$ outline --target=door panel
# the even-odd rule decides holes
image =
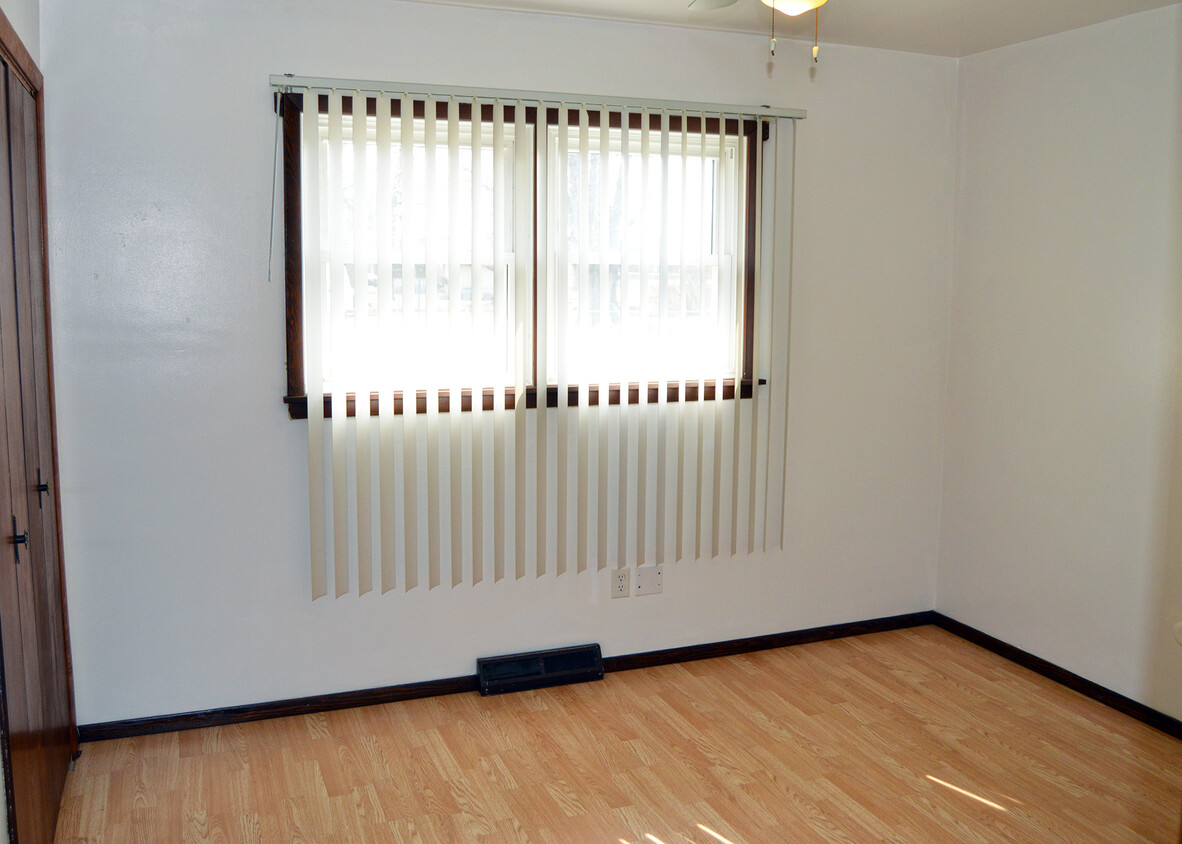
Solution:
[[[49,731],[62,728],[69,721],[68,708],[63,712],[62,705],[68,701],[60,602],[61,594],[54,491],[47,481],[44,495],[39,489],[39,479],[50,479],[53,474],[52,429],[48,387],[49,376],[41,245],[39,170],[37,164],[36,105],[34,97],[10,76],[9,85],[10,135],[13,139],[11,159],[18,327],[20,342],[25,449],[25,484],[31,536],[37,547],[34,586],[38,611],[39,662],[42,666],[43,728]]]
[[[8,507],[0,515],[5,542],[3,586],[14,591],[5,597],[3,625],[8,732],[15,817],[10,810],[10,822],[37,812],[37,801],[43,799],[37,762],[39,711],[39,670],[27,642],[37,641],[29,546],[19,547],[13,544],[12,535],[29,532],[27,499],[24,488],[25,463],[15,276],[15,257],[12,237],[3,235],[12,231],[12,218],[9,144],[0,142],[0,359],[4,372],[4,474],[0,479]],[[8,105],[8,72],[5,66],[0,91],[0,141],[8,140],[10,128]]]
[[[31,318],[22,304],[21,290],[29,285],[27,216],[21,212],[25,199],[23,180],[23,142],[12,142],[23,137],[23,112],[14,96],[20,85],[9,72],[6,81],[6,109],[8,114],[11,208],[11,228],[14,247],[12,268],[15,284],[4,284],[2,304],[7,311],[15,307],[15,318],[20,396],[19,402],[6,404],[9,421],[10,484],[17,526],[28,537],[20,579],[21,619],[27,682],[31,691],[44,688],[41,659],[34,645],[39,642],[40,616],[36,592],[37,562],[42,553],[39,518],[34,525],[35,514],[29,507],[29,469],[35,464],[36,444],[36,424],[25,399],[33,390],[33,374],[28,363],[32,357],[30,329]],[[41,701],[30,696],[30,726],[39,740],[43,725]],[[19,464],[13,455],[18,439],[23,446],[23,459]]]
[[[69,761],[77,751],[72,679],[63,568],[61,556],[60,511],[53,397],[52,360],[47,299],[44,200],[44,169],[37,99],[23,87],[20,92],[24,116],[24,149],[31,152],[25,156],[25,177],[27,188],[26,214],[29,227],[31,330],[34,351],[35,397],[38,438],[38,472],[31,478],[39,487],[35,493],[42,527],[42,546],[44,550],[44,604],[49,611],[44,635],[51,666],[51,688],[47,697],[50,708],[47,717],[57,758],[50,770],[58,779],[55,786],[58,793],[62,790]]]
[[[0,62],[0,243],[0,383],[4,392],[0,511],[4,536],[11,536],[13,517],[19,533],[27,535],[27,544],[20,547],[20,564],[16,563],[16,548],[9,539],[0,558],[0,633],[2,646],[10,792],[9,824],[20,844],[52,841],[67,770],[75,745],[59,546],[58,514],[42,232],[40,141],[36,97]],[[46,491],[39,489],[39,480],[50,484]]]
[[[37,631],[37,659],[40,675],[39,765],[43,797],[51,809],[59,804],[70,759],[75,750],[64,616],[65,609],[60,565],[48,340],[42,241],[41,174],[35,97],[10,75],[9,102],[12,150],[14,241],[16,245],[18,336],[20,340],[25,444],[25,484],[31,541],[36,543],[32,575]]]

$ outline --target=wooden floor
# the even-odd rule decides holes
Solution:
[[[57,842],[604,842],[608,844],[774,844],[817,841],[996,842],[1178,842],[1182,783],[1182,743],[938,629],[924,627],[719,659],[609,674],[606,681],[488,698],[472,693],[248,724],[87,744],[67,783]]]

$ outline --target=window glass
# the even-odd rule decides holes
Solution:
[[[580,148],[580,129],[571,127],[567,139],[564,171],[560,166],[561,147],[557,128],[551,128],[552,169],[565,189],[565,231],[559,233],[562,265],[557,282],[567,286],[551,350],[563,353],[571,382],[605,382],[735,377],[738,323],[736,311],[738,276],[735,258],[743,233],[733,220],[739,203],[738,161],[740,144],[737,136],[669,134],[667,155],[661,155],[661,132],[649,131],[647,156],[643,155],[640,130],[630,131],[626,156],[622,131],[611,129],[607,155],[589,143],[585,160]]]
[[[321,198],[337,196],[340,201],[320,216],[324,278],[329,277],[329,244],[336,243],[344,255],[360,254],[364,263],[344,262],[345,334],[322,348],[325,381],[343,377],[345,383],[380,383],[380,370],[395,384],[413,380],[419,387],[476,384],[498,387],[514,383],[512,296],[514,268],[512,213],[514,190],[512,125],[505,128],[504,156],[495,156],[489,142],[479,145],[478,190],[473,190],[473,140],[469,122],[464,121],[452,166],[447,120],[433,121],[434,144],[428,150],[425,121],[416,119],[409,161],[405,160],[399,121],[394,119],[388,160],[392,185],[387,226],[380,231],[372,186],[377,182],[378,160],[375,118],[368,118],[364,170],[357,173],[355,141],[349,132],[341,144],[339,193],[330,190],[331,163],[322,173]],[[379,302],[377,252],[378,238],[385,238],[391,273],[391,297],[385,305]],[[357,322],[358,285],[363,284],[371,329]],[[330,162],[327,115],[321,115],[321,157]],[[357,217],[359,183],[367,194],[362,218]],[[498,220],[493,199],[498,192],[504,194]],[[496,231],[504,232],[500,250],[493,250]],[[500,192],[493,190],[496,178],[503,179]],[[493,159],[502,162],[498,175]],[[331,288],[327,308],[332,311]],[[491,141],[490,126],[484,134]]]

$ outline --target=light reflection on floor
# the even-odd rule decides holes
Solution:
[[[697,824],[698,829],[705,833],[721,844],[734,844],[736,843],[701,823]],[[667,844],[651,833],[646,833],[643,838],[652,844]],[[694,840],[683,834],[679,834],[679,838],[690,844],[695,844]],[[620,837],[618,840],[619,844],[631,844],[633,843]]]
[[[995,802],[931,775],[926,775],[926,779],[966,797],[970,798],[999,811],[1008,812],[1009,810]],[[697,828],[708,835],[720,844],[736,844],[729,839],[703,824],[699,823]],[[652,844],[667,844],[651,833],[645,833],[644,839]],[[683,834],[678,837],[691,844],[694,840]],[[618,839],[619,844],[633,844],[625,839]],[[1019,801],[1006,797],[1013,802],[1021,806]]]
[[[926,775],[927,779],[956,792],[1003,812],[1008,812],[1008,809],[996,803],[976,794],[956,786],[930,775]]]
[[[698,823],[698,828],[714,838],[722,844],[732,844],[734,843],[720,834],[702,824]]]

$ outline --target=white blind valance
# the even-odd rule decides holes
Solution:
[[[511,89],[450,86],[368,80],[359,80],[277,74],[269,76],[271,88],[281,91],[328,93],[335,91],[344,93],[355,92],[368,96],[384,95],[393,98],[399,97],[446,99],[454,97],[485,102],[503,101],[507,102],[518,101],[533,105],[552,106],[563,104],[580,104],[591,109],[601,107],[638,111],[644,109],[660,111],[739,115],[753,117],[805,119],[807,110],[767,105],[720,104],[707,102],[632,98]]]
[[[792,128],[733,112],[561,102],[336,88],[305,91],[300,126],[303,286],[313,595],[429,587],[750,553],[781,545],[787,393],[787,238],[790,234]]]

